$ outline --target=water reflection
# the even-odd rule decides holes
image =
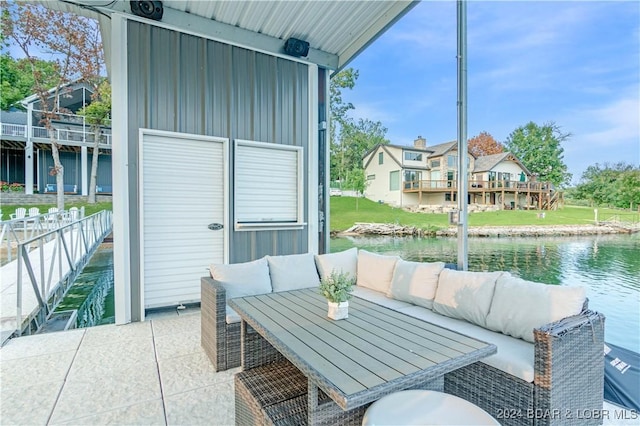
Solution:
[[[604,313],[606,317],[606,340],[640,353],[640,234],[575,237],[532,238],[469,238],[469,269],[477,271],[509,271],[525,279],[549,284],[586,286],[591,308]],[[331,251],[335,252],[354,247],[385,254],[396,254],[407,260],[427,262],[434,261],[457,262],[457,240],[449,238],[376,237],[344,237],[331,239]]]

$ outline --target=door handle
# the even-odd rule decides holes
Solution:
[[[208,225],[208,229],[212,230],[214,231],[223,229],[223,224],[219,223],[212,223]]]

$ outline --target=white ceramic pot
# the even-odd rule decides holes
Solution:
[[[348,318],[348,308],[349,304],[348,301],[337,303],[328,301],[328,317],[335,320],[343,319]]]

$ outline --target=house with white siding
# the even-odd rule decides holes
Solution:
[[[414,142],[413,146],[390,145],[378,144],[363,156],[363,165],[368,182],[364,196],[374,201],[400,207],[439,206],[444,209],[455,208],[457,204],[459,174],[457,141],[453,141],[429,146],[420,135]],[[468,170],[464,177],[469,180],[468,191],[468,203],[472,205],[493,206],[500,209],[521,209],[546,208],[550,207],[551,184],[536,182],[535,177],[512,153],[505,152],[499,154],[477,157],[467,152]]]

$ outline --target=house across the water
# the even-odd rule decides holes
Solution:
[[[452,141],[428,146],[425,138],[419,136],[414,142],[413,146],[378,144],[363,156],[363,165],[367,179],[365,198],[399,207],[441,212],[457,206],[459,173],[457,141]],[[477,157],[467,152],[468,170],[465,176],[468,181],[468,202],[471,210],[504,209],[549,209],[554,207],[558,199],[550,182],[538,182],[535,177],[516,156],[509,152]]]

